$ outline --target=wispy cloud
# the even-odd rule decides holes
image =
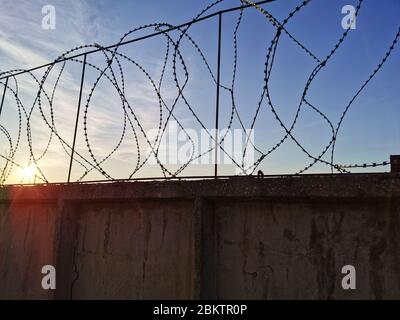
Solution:
[[[97,12],[95,7],[89,6],[89,2],[83,0],[65,1],[56,0],[51,3],[56,9],[56,30],[46,30],[42,29],[42,20],[44,16],[42,13],[42,7],[50,3],[46,0],[31,1],[29,0],[22,0],[18,1],[4,0],[2,3],[2,8],[0,12],[0,69],[4,71],[9,69],[34,67],[35,66],[52,60],[69,48],[82,45],[96,38],[100,31],[101,26],[98,22]]]

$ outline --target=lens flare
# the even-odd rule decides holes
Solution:
[[[36,176],[36,166],[33,164],[32,164],[28,166],[24,168],[23,168],[22,172],[23,174],[23,178],[30,181],[33,180]]]

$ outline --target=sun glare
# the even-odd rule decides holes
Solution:
[[[29,180],[30,183],[32,179],[33,181],[36,175],[36,166],[33,164],[32,164],[24,168],[23,169],[23,178],[27,180]]]

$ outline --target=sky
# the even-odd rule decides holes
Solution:
[[[95,43],[105,46],[117,43],[127,31],[152,23],[165,23],[176,25],[190,21],[208,5],[211,1],[163,0],[144,1],[76,0],[72,1],[28,0],[0,0],[0,72],[17,69],[29,69],[52,61],[70,49]],[[307,100],[321,112],[336,126],[346,105],[384,57],[400,27],[400,2],[396,0],[364,0],[356,21],[356,28],[352,30],[309,88]],[[338,133],[335,152],[335,164],[360,164],[387,161],[390,155],[399,153],[400,141],[399,117],[400,85],[399,77],[400,63],[400,49],[395,47],[385,64],[353,103]],[[100,165],[110,175],[104,176],[96,169],[91,170],[83,179],[127,178],[137,167],[138,155],[134,132],[125,121],[120,98],[115,89],[104,76],[97,84],[98,71],[88,65],[85,76],[76,147],[80,155],[92,162],[90,152],[101,160],[117,147],[116,151]],[[52,136],[36,104],[30,116],[30,134],[26,125],[26,115],[22,115],[23,128],[18,140],[19,109],[11,90],[7,91],[0,123],[9,133],[14,146],[19,143],[13,159],[21,166],[13,167],[6,182],[27,181],[24,168],[31,166],[28,140],[32,141],[33,150],[38,163],[38,182],[45,175],[50,182],[64,181],[68,173],[69,156],[57,138]],[[235,104],[245,129],[250,129],[264,86],[264,66],[267,50],[277,30],[257,9],[251,8],[244,11],[237,37],[237,63],[235,83]],[[142,66],[156,84],[162,71],[167,37],[159,36],[121,47],[119,52],[135,61],[136,65],[120,56],[124,74],[125,98],[131,104],[141,128],[130,118],[138,136],[143,162],[147,141],[140,131],[148,132],[159,127],[159,102],[148,76],[137,66]],[[180,48],[191,78],[185,89],[185,96],[203,125],[210,130],[215,126],[216,86],[211,76],[216,77],[217,63],[218,17],[191,26],[189,34],[204,54],[212,75],[194,46],[186,39]],[[280,38],[269,83],[270,95],[277,112],[283,123],[289,128],[293,122],[307,79],[318,63],[284,33]],[[358,6],[356,0],[312,0],[287,23],[286,30],[321,61],[326,57],[345,31],[342,26],[344,5]],[[82,64],[77,61],[67,63],[58,84],[53,103],[58,134],[68,143],[72,143],[82,69]],[[303,104],[292,134],[311,155],[318,156],[331,139],[331,130],[326,120]],[[258,165],[265,174],[297,173],[312,161],[290,137]],[[263,152],[270,150],[286,135],[284,131],[264,99],[254,126],[254,144]],[[240,14],[236,11],[222,16],[221,85],[231,87],[234,67],[234,30]],[[28,112],[35,101],[38,87],[31,75],[18,75],[18,97]],[[201,126],[180,98],[173,113],[184,128],[200,135]],[[261,6],[281,22],[302,0],[277,0]],[[172,106],[177,93],[173,78],[172,57],[170,53],[161,93],[167,105]],[[221,88],[219,120],[220,129],[228,128],[232,105],[229,92]],[[211,157],[208,162],[189,165],[181,175],[213,175],[214,169]],[[46,4],[55,7],[55,29],[44,30],[42,26],[43,8]],[[148,162],[137,171],[134,177],[163,176],[159,166]],[[51,71],[44,87],[50,94],[62,67],[59,63]],[[206,14],[240,5],[240,0],[225,0],[209,9]],[[106,68],[103,52],[87,56],[88,63]],[[7,136],[0,131],[0,154],[6,156],[10,154]],[[219,174],[236,174],[235,166],[227,161],[219,167]],[[330,172],[331,167],[320,163],[311,167],[306,173]],[[78,180],[86,170],[75,161],[71,180]],[[154,32],[154,27],[129,35],[125,40]],[[183,139],[178,145],[183,158],[190,147]],[[43,111],[46,118],[51,119],[50,107],[43,96]],[[89,96],[91,100],[87,110],[87,132],[84,131],[84,111]],[[179,81],[184,82],[184,71],[179,64],[176,71]],[[39,69],[33,73],[40,80],[46,69]],[[174,152],[171,145],[161,145],[160,150]],[[172,172],[181,166],[168,162],[167,166]],[[236,117],[231,129],[241,129]],[[389,167],[379,167],[367,171],[387,171]],[[10,89],[16,90],[16,83],[10,79]],[[170,35],[176,40],[180,35],[176,32]],[[1,79],[0,96],[5,87]],[[261,155],[256,150],[254,162]],[[330,161],[328,152],[322,159]],[[235,146],[244,142],[233,140]],[[366,170],[354,168],[353,173]],[[114,62],[113,66],[118,74],[118,66]],[[85,138],[91,142],[88,150]],[[6,165],[3,157],[0,166]],[[119,143],[122,133],[125,139]]]

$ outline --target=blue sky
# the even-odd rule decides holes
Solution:
[[[97,43],[109,45],[117,42],[124,33],[138,26],[156,22],[165,22],[175,25],[189,21],[211,2],[202,0],[194,1],[181,0],[127,1],[91,0],[57,1],[3,0],[0,15],[0,71],[31,67],[51,61],[67,50],[81,45]],[[347,103],[379,63],[391,44],[400,26],[400,2],[396,0],[364,0],[355,30],[351,30],[345,41],[313,83],[307,98],[336,125]],[[396,47],[385,65],[354,103],[344,121],[338,136],[335,159],[338,163],[349,164],[387,161],[390,154],[398,154],[400,145],[399,115],[400,85],[399,77],[400,63],[400,50]],[[238,64],[235,94],[237,106],[247,129],[251,124],[263,86],[263,72],[266,50],[276,30],[256,9],[247,9],[244,14],[238,37]],[[289,127],[293,120],[306,80],[317,63],[284,34],[280,41],[270,83],[271,95],[280,117]],[[343,6],[348,4],[357,6],[358,0],[313,0],[286,25],[289,32],[321,60],[327,55],[344,31],[341,25]],[[93,98],[95,107],[90,115],[91,125],[89,134],[98,154],[107,154],[113,147],[120,133],[122,110],[115,111],[114,102],[119,97],[103,82]],[[191,103],[207,128],[213,128],[214,122],[215,87],[199,57],[190,45],[185,45],[182,49],[187,59],[192,81],[186,90]],[[313,111],[303,107],[293,133],[313,155],[318,155],[330,139],[330,130],[325,121]],[[69,106],[76,105],[80,76],[80,66],[71,64],[61,82],[57,98],[61,133],[70,141],[75,110]],[[158,125],[156,100],[149,86],[133,67],[126,66],[129,95],[147,129]],[[262,162],[260,168],[266,173],[295,173],[311,162],[289,138],[284,144]],[[123,47],[120,51],[144,65],[152,76],[160,72],[165,40],[157,38]],[[274,146],[285,134],[264,102],[255,126],[255,143],[264,152]],[[190,28],[190,34],[204,52],[212,70],[216,71],[217,19],[210,19]],[[232,77],[233,59],[233,32],[238,15],[237,11],[223,16],[221,84],[229,86]],[[55,144],[42,163],[46,176],[62,181],[67,161],[60,161],[61,146]],[[129,165],[135,156],[132,144],[126,143],[121,146],[120,155],[105,165],[117,178],[126,175],[120,168]],[[262,6],[281,22],[301,1],[293,0],[278,0]],[[12,135],[16,135],[14,106],[11,97],[7,97],[0,124],[9,128]],[[56,30],[42,30],[42,6],[52,4],[56,10]],[[37,126],[33,134],[38,154],[43,149],[48,134],[39,119],[31,119]],[[227,127],[231,106],[229,96],[221,90],[220,127]],[[21,95],[28,105],[32,103],[35,92],[28,78],[21,77]],[[177,108],[178,115],[188,127],[199,128],[181,102]],[[193,166],[187,169],[186,174],[212,174],[212,166]],[[239,0],[226,0],[211,9],[209,13],[239,5]],[[96,78],[96,73],[88,69],[84,96],[89,93],[90,85]],[[81,127],[77,147],[84,155],[86,150]],[[317,164],[308,172],[329,172],[329,166]],[[159,176],[161,171],[148,167],[139,174]],[[172,78],[167,79],[165,94],[173,91]],[[24,166],[23,149],[28,145],[22,143],[18,161]],[[232,174],[232,166],[221,166],[221,173]],[[100,63],[100,55],[87,58],[94,63]],[[6,142],[0,135],[0,145]],[[100,178],[93,172],[92,179]],[[239,125],[236,120],[233,125],[237,129]],[[81,175],[76,169],[75,178]]]

